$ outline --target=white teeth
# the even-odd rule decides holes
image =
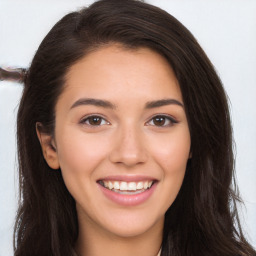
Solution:
[[[137,191],[136,190],[136,183],[134,182],[129,182],[128,185],[128,189],[127,190]]]
[[[138,182],[137,187],[136,185],[136,189],[143,189],[144,187],[143,182]]]
[[[128,186],[127,182],[121,182],[120,184],[120,188],[118,189],[123,190],[128,190]]]
[[[148,187],[148,182],[146,182],[148,181],[144,182],[144,189],[147,189]]]
[[[108,181],[103,181],[104,187],[108,187]]]
[[[120,182],[116,181],[114,183],[114,189],[119,189],[120,188],[119,183]]]
[[[104,184],[104,188],[105,187],[111,190],[114,189],[114,190],[127,191],[132,191],[141,190],[143,191],[151,187],[153,183],[153,181],[141,181],[136,183],[136,182],[112,181],[102,181],[103,184],[102,185]]]
[[[111,181],[109,181],[108,186],[109,189],[112,189],[114,187]]]

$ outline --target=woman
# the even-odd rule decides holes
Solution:
[[[226,95],[212,65],[190,32],[172,16],[153,6],[134,0],[104,0],[95,3],[88,8],[67,15],[53,27],[41,44],[26,75],[24,91],[18,114],[18,144],[21,194],[22,198],[18,212],[15,233],[15,255],[158,255],[254,255],[255,251],[246,241],[241,230],[236,209],[237,196],[231,187],[233,176],[232,136]]]

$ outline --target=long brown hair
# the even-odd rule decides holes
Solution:
[[[12,81],[20,83],[23,83],[25,79],[26,73],[26,69],[24,68],[6,68],[0,67],[0,81],[4,81],[2,80],[8,81]]]
[[[74,247],[78,234],[78,227],[75,202],[64,184],[60,170],[52,170],[45,162],[37,136],[35,127],[37,122],[43,123],[42,131],[54,135],[55,113],[55,106],[59,96],[65,87],[65,76],[72,65],[85,56],[88,52],[96,50],[105,44],[119,43],[126,47],[134,49],[141,47],[147,47],[159,53],[167,59],[176,74],[182,93],[191,136],[191,147],[192,157],[188,162],[184,181],[176,200],[166,212],[161,256],[177,256],[220,255],[224,256],[245,255],[254,255],[255,251],[247,242],[242,233],[236,208],[236,203],[239,199],[235,191],[232,143],[232,135],[227,98],[221,83],[211,63],[191,33],[178,21],[168,13],[154,6],[136,0],[101,0],[82,10],[68,14],[52,28],[39,47],[26,76],[24,90],[19,109],[17,126],[20,185],[21,198],[15,228],[15,256],[54,255],[74,255]]]

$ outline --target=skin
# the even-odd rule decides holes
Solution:
[[[175,199],[183,182],[187,161],[190,156],[190,135],[186,116],[183,106],[182,95],[176,78],[172,69],[164,57],[149,49],[143,48],[132,50],[126,49],[120,45],[114,44],[99,49],[87,55],[77,63],[71,67],[67,75],[65,88],[58,100],[56,107],[56,125],[54,138],[49,135],[37,131],[46,161],[54,170],[60,167],[66,185],[76,202],[79,226],[79,235],[76,247],[77,252],[82,256],[89,255],[93,256],[104,255],[130,255],[153,256],[157,254],[161,246],[164,221],[164,215]],[[126,177],[135,177],[139,175],[153,177],[156,181],[155,189],[151,196],[144,202],[135,206],[126,206],[120,205],[108,199],[102,192],[97,181],[110,175],[122,175]],[[81,104],[81,98],[99,99],[110,102],[113,107],[99,106],[92,104]],[[163,100],[170,99],[178,101],[159,106],[146,107],[148,102]],[[100,117],[96,123],[87,116],[95,115]],[[160,121],[155,118],[160,116],[167,116]]]

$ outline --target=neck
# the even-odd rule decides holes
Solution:
[[[157,222],[153,227],[142,234],[134,236],[126,237],[116,235],[109,232],[96,227],[87,219],[86,224],[79,221],[79,234],[78,239],[76,245],[76,251],[79,256],[103,256],[120,256],[118,255],[127,256],[133,255],[148,256],[158,256],[160,249],[162,241],[164,220],[162,219]]]

